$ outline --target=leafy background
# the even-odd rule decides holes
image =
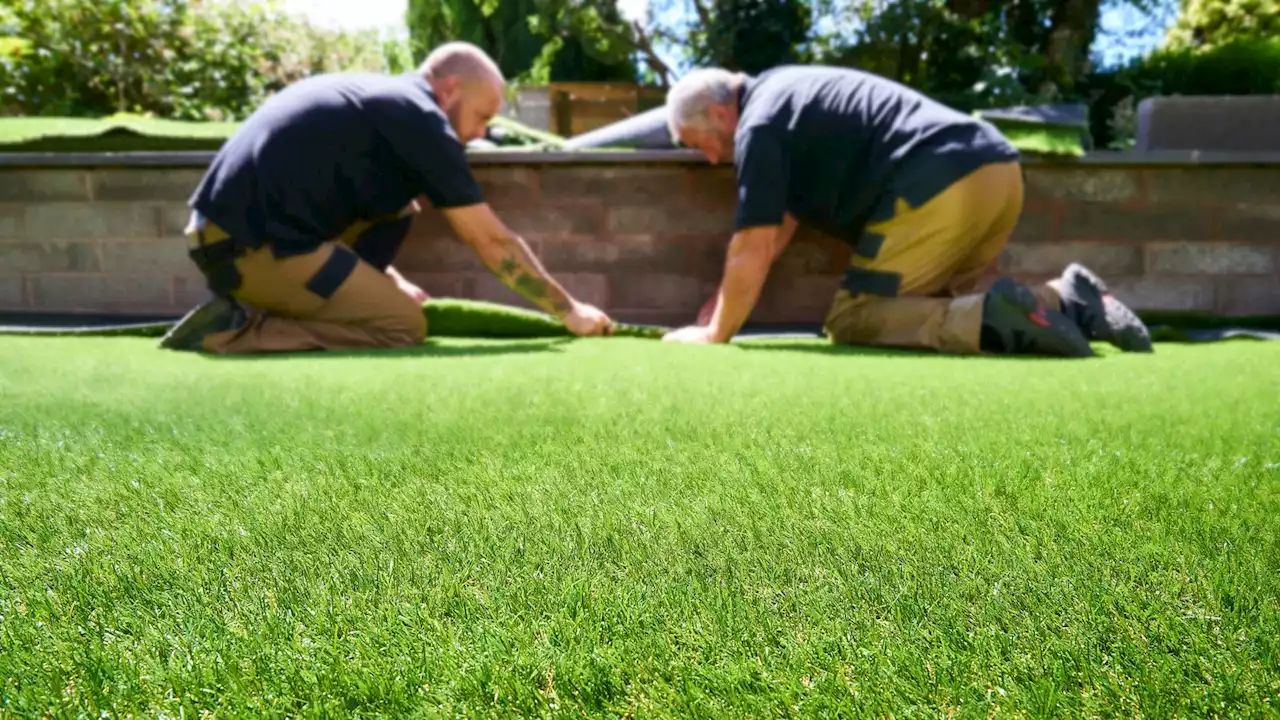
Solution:
[[[409,0],[406,37],[320,28],[267,2],[183,0],[0,0],[0,116],[97,117],[123,113],[181,120],[232,121],[245,118],[267,95],[306,75],[339,70],[398,72],[412,68],[430,47],[448,39],[465,39],[486,48],[517,85],[572,81],[607,81],[665,86],[688,66],[714,64],[755,73],[783,62],[814,62],[858,67],[885,74],[964,110],[1044,102],[1088,103],[1095,146],[1121,148],[1132,142],[1134,106],[1147,96],[1180,94],[1268,94],[1280,92],[1280,0],[1180,0],[1163,41],[1151,52],[1117,65],[1104,65],[1094,51],[1104,8],[1101,0],[653,0],[644,20],[626,20],[612,0]],[[1159,0],[1112,0],[1156,24],[1170,8]]]

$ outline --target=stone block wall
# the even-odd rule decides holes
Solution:
[[[1032,281],[1055,273],[1064,261],[1077,260],[1093,267],[1109,281],[1118,297],[1141,310],[1203,311],[1236,316],[1280,313],[1280,167],[1204,167],[1186,165],[1106,168],[1043,166],[1028,171],[1028,194],[1024,216],[1007,251],[1000,257],[1000,270]]]
[[[0,311],[106,314],[176,314],[207,296],[202,279],[187,260],[182,232],[188,217],[186,200],[202,176],[202,168],[0,168]]]
[[[721,274],[733,216],[733,176],[730,170],[678,164],[604,166],[478,167],[477,175],[501,219],[529,243],[545,266],[574,294],[607,310],[619,318],[636,322],[676,323],[688,320],[715,290]],[[396,266],[432,295],[489,299],[525,307],[532,306],[494,278],[464,243],[455,238],[443,217],[426,209],[414,227]],[[806,232],[793,243],[774,270],[752,322],[810,322],[819,319],[837,286],[850,254],[844,245]]]
[[[1280,166],[1210,166],[1186,164],[1091,163],[1028,163],[1025,212],[1013,238],[993,269],[1033,282],[1053,277],[1072,259],[1084,262],[1106,276],[1120,297],[1141,309],[1204,311],[1235,315],[1280,314]],[[687,157],[594,159],[582,162],[509,156],[477,158],[476,173],[498,215],[529,242],[547,267],[573,292],[627,321],[686,323],[715,289],[722,267],[734,205],[732,169],[708,167]],[[177,315],[205,297],[202,281],[185,257],[186,200],[203,173],[202,161],[167,167],[69,166],[0,165],[0,312]],[[804,230],[773,269],[752,323],[811,323],[820,321],[850,255],[845,245]],[[487,271],[434,210],[419,216],[396,266],[433,295],[474,298],[526,305]]]

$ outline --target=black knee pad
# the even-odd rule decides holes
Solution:
[[[308,291],[326,300],[332,297],[338,289],[351,275],[359,264],[359,259],[353,251],[345,247],[334,247],[333,253],[308,281],[305,286]]]

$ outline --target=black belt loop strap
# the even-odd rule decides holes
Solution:
[[[357,266],[359,259],[354,252],[343,246],[337,246],[331,255],[307,283],[305,287],[309,291],[324,299],[329,299],[350,276]]]
[[[241,286],[242,278],[234,263],[240,254],[240,249],[228,238],[209,244],[205,234],[205,230],[202,226],[196,230],[197,246],[188,249],[188,254],[206,279],[208,288],[215,296],[228,297]]]
[[[865,232],[859,239],[856,246],[855,251],[857,255],[868,260],[875,259],[878,255],[885,241],[884,235],[875,233]]]
[[[863,268],[851,267],[846,272],[841,287],[854,295],[869,294],[884,297],[897,297],[900,291],[901,275],[897,273],[882,271],[868,270]]]
[[[200,269],[206,271],[219,265],[232,263],[241,254],[231,241],[223,241],[210,245],[204,245],[189,249],[189,254]]]

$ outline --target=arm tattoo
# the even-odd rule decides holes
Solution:
[[[565,290],[549,277],[525,244],[517,238],[512,238],[505,246],[494,271],[499,279],[537,306],[551,313],[559,315],[568,312],[571,308],[571,300]]]

